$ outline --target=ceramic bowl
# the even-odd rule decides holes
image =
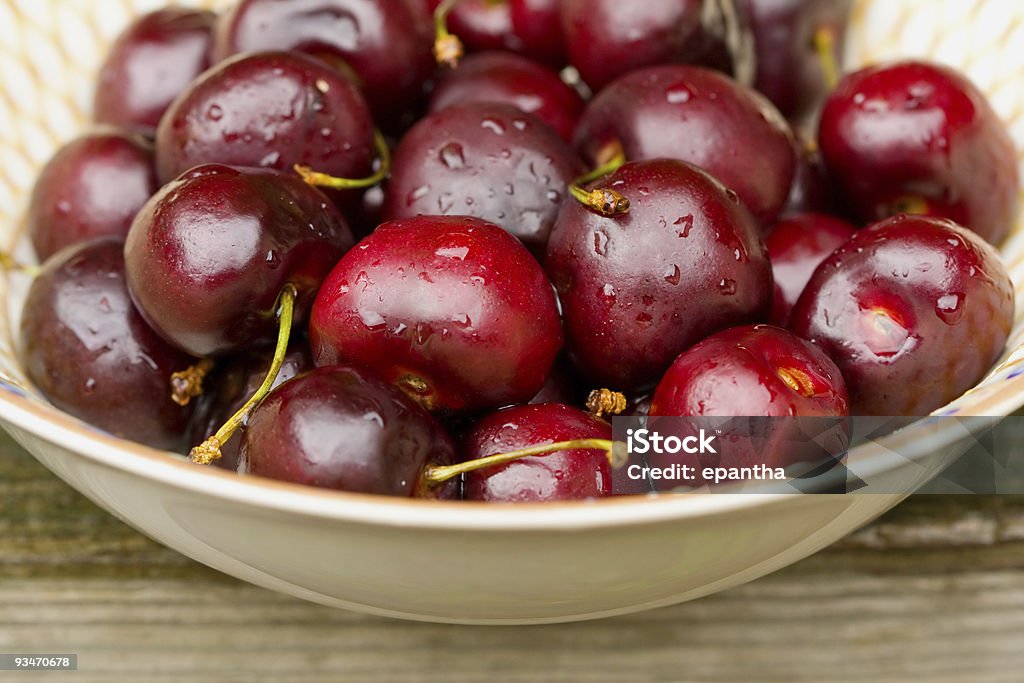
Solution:
[[[887,510],[957,456],[969,441],[956,423],[908,428],[892,437],[897,443],[872,444],[850,453],[850,468],[884,485],[887,495],[737,495],[640,497],[565,504],[511,506],[413,501],[320,491],[195,467],[176,456],[135,445],[95,430],[48,405],[34,392],[17,360],[15,338],[26,283],[21,276],[0,280],[0,293],[9,304],[0,314],[0,423],[45,466],[101,506],[154,539],[216,569],[249,582],[323,604],[389,616],[445,622],[505,624],[567,621],[619,614],[692,599],[757,578],[818,551]],[[30,260],[21,225],[26,197],[38,169],[59,144],[82,131],[88,120],[89,91],[105,47],[132,16],[156,6],[141,0],[4,0],[0,5],[0,238],[0,245]],[[857,63],[906,54],[943,59],[969,72],[990,94],[1024,150],[1024,103],[1015,84],[1024,81],[1020,51],[1004,47],[1018,44],[1024,9],[1002,2],[884,0],[858,3],[849,57]],[[940,414],[1006,415],[1024,404],[1024,378],[1017,365],[1024,356],[1024,314],[1019,316],[1006,356],[985,381]],[[1019,226],[1002,251],[1024,303],[1024,229]]]

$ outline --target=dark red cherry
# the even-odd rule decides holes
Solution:
[[[560,22],[559,9],[562,0],[463,0],[456,4],[447,17],[447,27],[472,51],[502,50],[515,52],[555,66],[561,66],[566,62]],[[425,0],[427,6],[431,12],[435,11],[443,0]]]
[[[253,412],[243,434],[239,471],[293,483],[351,492],[407,497],[448,499],[458,497],[457,479],[437,486],[422,481],[426,467],[450,465],[455,461],[455,450],[451,439],[438,422],[397,389],[360,371],[345,367],[326,367],[300,376],[276,388]]]
[[[94,118],[97,122],[110,124],[152,136],[163,114],[172,101],[211,64],[212,27],[217,17],[211,12],[182,8],[169,7],[143,15],[124,30],[111,48],[100,70],[98,84],[94,99]]]
[[[838,74],[829,73],[830,68],[841,63],[852,0],[738,0],[749,21],[756,47],[757,67],[756,88],[770,99],[786,117],[792,120],[803,120],[813,113],[824,100]]]
[[[245,405],[249,398],[255,394],[264,381],[273,355],[273,348],[260,348],[217,361],[214,371],[203,380],[204,393],[199,399],[190,427],[189,444],[200,443],[213,433]],[[272,387],[276,388],[288,380],[313,369],[314,365],[306,341],[292,340]],[[216,466],[233,471],[237,470],[239,459],[240,439],[232,439],[221,445],[221,458],[215,461]]]
[[[541,390],[562,344],[562,333],[553,289],[533,257],[519,242],[495,225],[474,218],[426,216],[385,223],[343,257],[321,288],[310,319],[311,344],[316,365],[350,364],[364,368],[404,390],[432,412],[465,414],[528,401]]]
[[[1006,269],[995,250],[976,235],[945,219],[899,216],[881,222],[858,233],[832,254],[815,272],[792,312],[790,327],[797,334],[814,342],[837,363],[848,383],[855,415],[906,416],[924,415],[948,403],[976,384],[997,360],[1004,348],[1014,317],[1014,291]]]
[[[219,61],[237,53],[273,50],[296,50],[329,59],[340,59],[358,75],[359,85],[376,117],[394,120],[413,107],[422,94],[424,83],[430,80],[435,66],[431,51],[434,37],[431,21],[420,0],[303,0],[288,2],[277,0],[241,0],[219,20],[215,34],[215,56]]]
[[[787,325],[792,308],[819,265],[856,232],[856,227],[838,218],[822,214],[800,214],[783,220],[775,225],[764,240],[772,266],[775,285],[771,320],[773,324],[783,327]]]
[[[761,95],[716,72],[694,66],[668,65],[635,71],[615,82],[598,95],[587,108],[576,135],[576,145],[589,163],[598,166],[611,159],[620,148],[631,161],[659,158],[675,158],[697,165],[713,175],[736,192],[763,225],[770,225],[786,203],[796,169],[796,154],[793,137],[788,125],[771,103]]]
[[[559,67],[563,66],[567,60],[561,23],[560,10],[563,0],[509,0],[511,24],[514,32],[522,44],[518,51],[534,59]]]
[[[435,89],[430,105],[430,112],[436,112],[451,106],[471,102],[493,102],[511,105],[536,117],[556,130],[566,140],[570,142],[585,105],[577,91],[565,84],[556,72],[524,57],[509,52],[488,52],[470,55],[461,61],[457,69],[447,71]]]
[[[100,429],[156,448],[175,449],[182,448],[192,408],[181,407],[171,400],[171,374],[188,368],[195,360],[166,343],[148,327],[130,300],[124,277],[123,241],[108,237],[68,247],[49,258],[28,291],[21,323],[22,358],[27,375],[44,396],[57,407]]]
[[[577,68],[584,81],[595,91],[602,89],[616,79],[634,70],[667,63],[699,64],[727,72],[746,84],[752,83],[754,75],[754,47],[745,20],[732,0],[645,0],[640,7],[637,3],[618,0],[563,0],[561,11],[565,40],[571,63]]]
[[[157,172],[163,183],[202,163],[216,163],[291,171],[296,163],[336,177],[361,178],[370,174],[374,155],[374,131],[369,109],[357,88],[338,71],[312,57],[290,53],[268,52],[235,56],[205,73],[173,104],[161,122],[156,141]]]
[[[322,192],[303,183],[297,176],[266,170],[244,169],[212,164],[199,166],[163,188],[138,214],[128,236],[125,249],[127,278],[133,298],[145,318],[164,338],[196,356],[223,354],[273,339],[277,326],[275,315],[278,298],[287,282],[296,286],[295,323],[303,322],[322,280],[354,240],[344,218]]]
[[[782,329],[767,324],[728,329],[711,336],[681,354],[673,363],[655,390],[650,408],[651,416],[689,416],[824,417],[849,415],[849,402],[845,383],[839,368],[822,350]]]
[[[841,214],[841,204],[836,195],[835,183],[829,174],[820,153],[815,136],[808,134],[802,130],[795,130],[797,149],[797,165],[787,201],[782,213],[782,217],[810,213]]]
[[[483,102],[471,102],[442,110],[424,119],[408,132],[395,151],[383,214],[390,220],[425,215],[470,215],[495,223],[531,247],[543,250],[569,184],[585,170],[570,147],[551,129],[532,117],[509,105]]]
[[[647,454],[648,465],[660,468],[679,462],[698,466],[697,480],[683,483],[699,486],[708,482],[702,467],[786,467],[797,462],[830,463],[844,454],[848,441],[849,399],[844,379],[835,363],[818,347],[778,327],[762,325],[727,329],[708,338],[679,355],[655,389],[646,428],[663,436],[677,436],[721,426],[714,453],[684,456],[661,453]],[[705,419],[735,416],[755,419],[732,423]],[[656,488],[666,488],[664,481],[655,482]]]
[[[629,213],[612,219],[597,214],[576,202],[566,202],[552,234],[547,253],[547,270],[561,298],[570,354],[584,375],[594,383],[629,392],[653,385],[680,352],[718,329],[766,319],[771,299],[771,269],[755,220],[734,194],[702,170],[676,159],[628,163],[598,185],[624,194],[632,203]]]
[[[820,121],[819,140],[822,154],[852,210],[867,222],[902,213],[926,214],[948,218],[970,229],[994,245],[1001,242],[1015,221],[1018,189],[1018,158],[1009,132],[980,91],[962,75],[945,66],[916,62],[904,62],[871,67],[846,76],[828,99]]]
[[[513,462],[489,467],[464,475],[463,495],[466,500],[512,503],[576,500],[604,497],[612,494],[612,470],[605,451],[590,449],[562,450],[540,456],[529,456]],[[587,439],[612,440],[612,428],[608,423],[585,412],[561,403],[544,404],[513,407],[493,413],[474,424],[462,440],[463,460],[470,461],[484,457],[548,444]]]
[[[136,213],[158,188],[154,169],[152,144],[140,136],[108,127],[103,127],[65,144],[47,163],[36,180],[29,204],[26,222],[29,235],[39,259],[44,260],[63,247],[103,236],[125,237]]]

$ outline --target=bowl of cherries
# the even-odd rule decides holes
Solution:
[[[0,47],[11,72],[0,114],[4,130],[1,278],[7,299],[0,350],[0,423],[47,467],[106,509],[160,542],[235,577],[323,604],[402,618],[468,623],[544,623],[620,614],[699,597],[766,574],[830,544],[893,506],[964,449],[969,434],[908,418],[1008,415],[1024,404],[1024,385],[1015,371],[1024,328],[1014,287],[1023,281],[1016,123],[968,67],[923,54],[843,65],[844,42],[870,34],[869,11],[845,0],[648,0],[644,13],[616,0],[228,0],[142,11],[43,1],[52,30],[39,30],[39,17],[9,9],[11,23],[39,40]],[[884,494],[681,493],[623,472],[617,418],[899,418],[907,421],[888,448],[867,442],[842,455],[890,483]],[[780,445],[757,455],[785,460]]]

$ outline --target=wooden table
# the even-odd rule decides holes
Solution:
[[[47,472],[3,434],[0,449],[0,652],[63,652],[79,654],[78,673],[0,674],[0,679],[102,683],[157,681],[200,683],[230,681],[461,683],[505,682],[590,683],[809,681],[911,681],[923,683],[1022,683],[1024,671],[1024,497],[924,496],[912,499],[880,521],[825,552],[758,582],[692,603],[617,619],[559,626],[483,628],[437,626],[380,619],[319,607],[240,583],[159,546],[104,513]]]

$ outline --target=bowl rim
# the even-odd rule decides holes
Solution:
[[[102,432],[51,405],[34,398],[22,389],[0,383],[0,421],[99,465],[186,491],[255,507],[324,520],[380,526],[455,531],[529,532],[620,527],[741,512],[815,494],[775,493],[737,493],[687,495],[661,494],[618,496],[598,500],[505,504],[470,501],[446,501],[404,498],[323,489],[194,465],[182,455],[149,447]],[[909,437],[920,431],[917,451],[925,453],[952,442],[959,436],[941,428],[923,432],[921,419],[899,433]],[[906,449],[899,458],[892,458],[893,451],[884,447],[872,460],[865,461],[865,473],[882,473],[900,462],[906,462]],[[1007,392],[1000,406],[1003,416],[1024,405],[1024,380],[1019,392]]]

